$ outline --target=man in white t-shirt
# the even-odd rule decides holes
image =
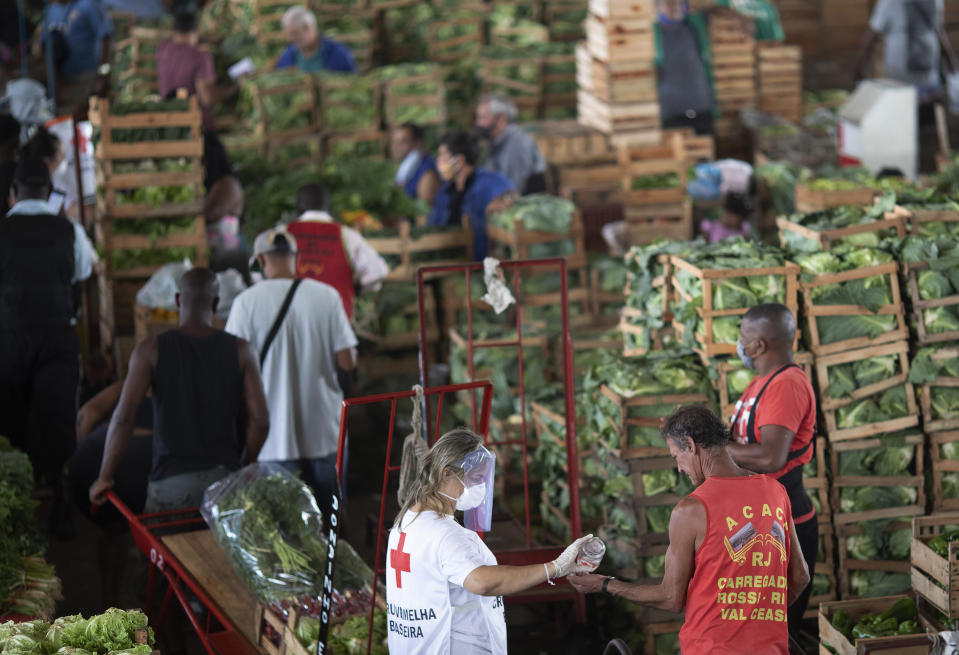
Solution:
[[[337,367],[350,372],[355,366],[357,340],[345,312],[339,294],[332,286],[309,279],[296,279],[297,246],[294,237],[281,228],[261,233],[254,242],[254,254],[266,279],[243,292],[234,301],[225,330],[249,341],[259,354],[270,417],[270,432],[259,456],[259,461],[275,461],[301,476],[314,490],[321,510],[328,516],[331,495],[337,489],[335,468],[343,393],[337,380]],[[277,321],[285,306],[287,311]]]

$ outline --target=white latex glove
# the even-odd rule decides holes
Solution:
[[[552,563],[554,572],[551,577],[554,578],[561,578],[572,574],[587,573],[591,572],[597,568],[595,565],[583,565],[577,562],[578,556],[583,545],[594,536],[590,534],[578,539],[568,546]]]

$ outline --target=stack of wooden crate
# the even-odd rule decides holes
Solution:
[[[580,43],[577,50],[578,109],[580,121],[609,135],[614,145],[656,144],[659,140],[661,128],[654,62],[655,56],[654,30],[655,4],[652,0],[591,0],[585,26],[586,40]]]
[[[786,46],[776,43],[765,43],[757,45],[757,73],[759,97],[759,109],[764,112],[782,116],[793,122],[799,122],[802,118],[803,107],[802,88],[802,68],[801,49],[796,46]]]
[[[740,109],[757,107],[757,97],[755,71],[755,44],[751,21],[744,17],[712,16],[709,21],[709,35],[712,51],[716,98],[720,115],[713,126],[718,149],[730,156],[748,159],[741,150],[746,140],[742,138],[742,125],[739,114]]]
[[[98,244],[104,254],[105,272],[99,279],[101,343],[112,344],[117,336],[133,336],[135,295],[144,282],[165,262],[157,251],[164,248],[173,260],[187,257],[195,264],[205,264],[207,256],[206,230],[202,212],[204,191],[203,186],[201,116],[196,97],[185,103],[186,110],[114,114],[108,100],[92,98],[89,114],[91,122],[101,135],[95,149],[98,184],[103,190],[99,196],[95,231]],[[158,187],[160,193],[185,191],[182,202],[157,202],[134,195],[141,187]],[[152,140],[142,140],[146,133]]]
[[[686,154],[683,133],[672,131],[663,145],[623,147],[619,148],[619,161],[622,174],[622,190],[621,197],[625,210],[625,218],[628,225],[628,237],[630,245],[644,245],[661,238],[683,241],[691,239],[693,233],[691,204],[686,193],[687,179]]]

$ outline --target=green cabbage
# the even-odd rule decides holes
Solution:
[[[850,573],[850,585],[853,595],[866,598],[873,598],[904,593],[911,588],[911,578],[909,573],[900,573],[880,571],[865,571],[855,570]]]
[[[920,298],[924,300],[938,299],[946,297],[953,293],[951,284],[947,278],[941,273],[935,270],[923,270],[918,273],[917,280]]]
[[[899,385],[884,392],[879,401],[879,407],[882,413],[889,419],[901,418],[907,416],[909,412],[905,385]]]
[[[847,487],[842,489],[840,495],[841,511],[845,513],[868,511],[891,507],[900,507],[912,505],[917,502],[918,492],[915,487],[896,486],[894,487]]]
[[[677,472],[674,468],[665,470],[653,471],[642,474],[642,479],[645,496],[654,496],[672,491],[677,484]]]
[[[827,372],[828,384],[828,393],[831,398],[841,398],[847,396],[858,388],[854,377],[852,364],[842,364],[829,367]]]
[[[843,429],[849,429],[887,420],[888,416],[882,412],[874,400],[868,398],[847,405],[836,410],[837,423],[838,428]]]
[[[897,326],[897,320],[895,315],[885,315],[876,314],[872,315],[838,316],[824,316],[816,318],[820,341],[823,345],[861,337],[874,338],[895,330]]]
[[[942,475],[941,482],[942,496],[945,498],[959,498],[959,472],[943,472]]]
[[[899,355],[893,354],[894,355],[878,356],[855,362],[853,365],[855,379],[858,386],[863,387],[886,380],[895,376],[897,372],[899,359]]]
[[[727,389],[730,400],[739,398],[744,392],[750,382],[754,379],[757,374],[755,370],[743,367],[727,372]]]
[[[753,293],[746,278],[726,278],[714,284],[713,299],[714,310],[722,310],[749,307],[759,303],[757,295]]]
[[[940,419],[949,419],[959,417],[959,388],[951,387],[932,387],[931,392],[931,406],[933,418]]]
[[[645,558],[644,564],[645,576],[652,578],[662,578],[665,574],[665,555],[657,555]]]
[[[887,551],[890,559],[901,561],[910,559],[912,531],[909,527],[901,529],[892,531],[889,536]]]
[[[854,535],[847,538],[846,543],[847,551],[850,557],[857,560],[874,560],[879,558],[879,546],[876,541],[872,536],[864,534],[865,535]]]
[[[740,330],[741,317],[734,316],[728,317],[721,317],[712,319],[712,326],[713,340],[715,343],[736,344],[739,338]]]
[[[959,441],[953,441],[941,444],[940,449],[940,453],[943,458],[950,459],[959,459]]]
[[[37,640],[25,634],[16,634],[9,637],[5,643],[2,651],[4,655],[45,655],[44,650],[39,640]]]
[[[940,334],[948,332],[959,331],[959,318],[954,311],[952,307],[946,306],[927,309],[923,311],[923,323],[927,333],[932,334]]]

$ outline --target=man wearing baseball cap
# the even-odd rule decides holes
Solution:
[[[225,330],[249,341],[258,352],[270,415],[270,431],[259,457],[259,461],[274,461],[297,473],[314,489],[320,509],[329,517],[333,493],[338,491],[335,467],[338,443],[340,408],[344,396],[337,380],[337,368],[350,372],[355,367],[357,342],[338,292],[330,285],[310,279],[296,279],[297,244],[294,237],[282,228],[263,231],[254,241],[253,256],[266,279],[243,292],[234,300]]]
[[[12,206],[6,216],[0,219],[0,371],[0,433],[8,437],[14,445],[26,451],[36,471],[50,481],[58,501],[63,465],[72,453],[75,440],[76,394],[79,382],[79,343],[74,327],[75,319],[72,285],[89,277],[92,271],[90,251],[86,248],[82,228],[52,211],[46,202],[52,187],[47,164],[41,159],[27,158],[20,161],[14,173],[12,185]]]

